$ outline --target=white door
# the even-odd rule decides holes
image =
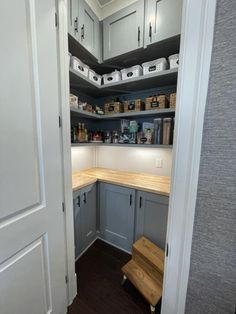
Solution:
[[[60,140],[58,121],[58,84],[55,15],[55,0],[12,0],[10,1],[0,1],[0,60],[1,64],[0,77],[0,314],[41,314],[45,313],[66,314],[65,254],[63,214],[62,210],[61,163]]]

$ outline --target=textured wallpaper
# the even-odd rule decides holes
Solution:
[[[236,303],[236,0],[218,0],[216,15],[214,41],[207,103],[205,116],[201,157],[197,200],[194,227],[191,260],[190,274],[188,286],[186,305],[186,313],[193,314],[234,314]]]

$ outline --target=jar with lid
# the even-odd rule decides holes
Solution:
[[[163,144],[166,145],[170,145],[171,135],[171,128],[172,118],[164,118],[163,121]]]

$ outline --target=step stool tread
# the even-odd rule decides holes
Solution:
[[[140,239],[133,244],[133,252],[134,254],[138,254],[143,258],[151,265],[156,269],[162,274],[164,273],[164,268],[165,252],[145,237],[141,237]]]
[[[162,283],[157,280],[155,280],[148,275],[132,258],[122,269],[122,271],[132,283],[139,291],[144,297],[151,305],[155,306],[161,298],[162,294]]]

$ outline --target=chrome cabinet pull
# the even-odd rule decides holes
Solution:
[[[87,200],[86,193],[83,194],[84,198],[84,204],[86,204]]]
[[[140,27],[138,27],[138,42],[140,42]]]
[[[152,35],[152,25],[150,21],[149,26],[149,36],[151,39]]]
[[[140,195],[139,204],[139,208],[143,207],[142,206],[142,197]]]
[[[79,194],[78,199],[77,205],[80,207],[80,196]]]
[[[76,17],[76,19],[74,21],[74,30],[77,34],[78,30],[78,17]]]
[[[83,26],[81,28],[81,38],[84,39],[85,38],[84,25],[83,23]]]

